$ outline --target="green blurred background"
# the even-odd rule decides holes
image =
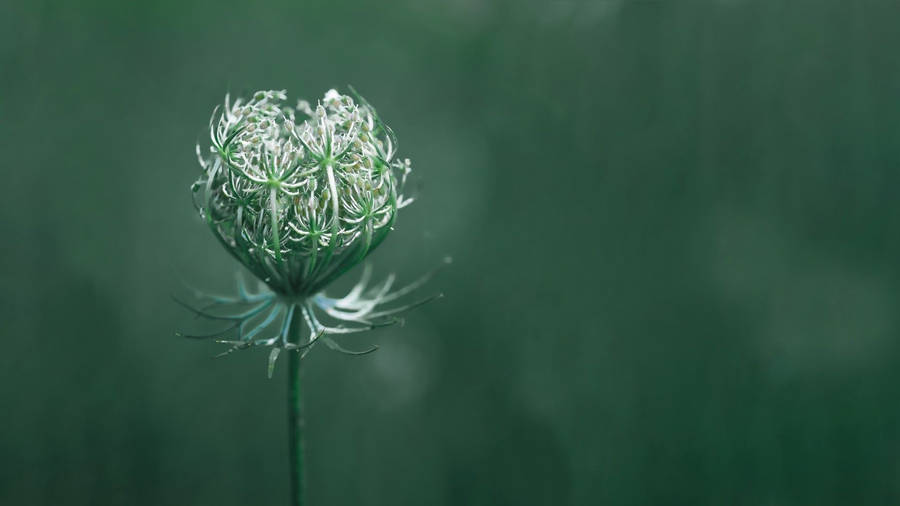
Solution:
[[[371,100],[399,134],[402,153],[414,161],[417,202],[401,214],[396,231],[372,258],[377,272],[410,280],[452,255],[455,263],[428,286],[448,296],[408,317],[407,324],[344,340],[349,345],[380,344],[372,356],[351,358],[316,349],[307,362],[310,505],[834,505],[900,503],[900,302],[898,168],[900,157],[900,3],[893,1],[660,0],[311,2],[64,2],[9,0],[0,4],[0,276],[0,505],[242,505],[287,503],[284,365],[267,381],[263,349],[212,359],[220,346],[175,338],[172,332],[201,325],[169,299],[185,281],[208,289],[229,290],[238,267],[194,214],[188,188],[199,172],[193,148],[223,94],[286,87],[291,96],[319,97],[329,87],[352,84]]]

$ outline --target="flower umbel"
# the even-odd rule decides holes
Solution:
[[[375,350],[347,351],[330,336],[359,332],[399,322],[397,316],[433,298],[385,309],[384,305],[398,300],[423,284],[431,274],[405,287],[393,290],[394,275],[370,287],[370,270],[367,265],[360,280],[344,298],[330,298],[323,292],[328,285],[359,263],[381,243],[393,227],[398,211],[413,201],[403,196],[403,187],[411,169],[409,160],[396,158],[397,138],[371,105],[354,92],[355,99],[330,89],[314,107],[301,99],[294,108],[287,105],[285,91],[257,91],[249,100],[225,98],[224,107],[214,109],[209,126],[211,144],[208,151],[196,146],[202,175],[192,186],[195,208],[224,247],[265,285],[258,293],[252,293],[240,282],[236,298],[197,294],[211,302],[203,308],[188,307],[200,316],[233,322],[224,332],[202,337],[213,337],[232,346],[227,352],[258,345],[271,346],[269,375],[281,349],[305,353],[320,340],[333,350],[356,354]],[[266,335],[269,328],[276,329],[274,335]],[[233,338],[223,338],[228,332],[236,334]]]

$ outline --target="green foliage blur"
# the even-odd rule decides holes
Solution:
[[[832,505],[900,503],[900,206],[895,195],[900,184],[900,3],[886,0],[639,0],[499,1],[459,0],[226,2],[206,0],[142,2],[6,0],[0,9],[0,505],[265,505],[287,503],[285,369],[266,379],[266,350],[245,351],[213,360],[221,345],[175,338],[174,330],[213,330],[172,302],[170,293],[186,293],[181,281],[224,293],[232,288],[238,268],[193,212],[188,187],[200,171],[192,149],[222,97],[272,87],[315,100],[330,87],[356,86],[399,134],[402,155],[413,159],[417,202],[401,213],[395,232],[372,258],[376,273],[411,280],[451,255],[455,261],[425,289],[447,297],[410,315],[405,326],[347,337],[346,346],[380,345],[374,355],[353,359],[317,348],[306,360],[310,505]]]

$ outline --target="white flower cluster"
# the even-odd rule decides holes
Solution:
[[[360,261],[382,241],[393,225],[397,210],[410,202],[400,194],[410,168],[409,160],[395,160],[396,138],[370,105],[357,94],[357,101],[330,89],[314,108],[303,99],[293,108],[285,105],[286,91],[257,91],[250,99],[231,102],[227,95],[221,113],[217,107],[210,120],[211,147],[205,156],[198,144],[197,155],[204,174],[193,186],[196,207],[226,248],[278,294],[303,296],[315,293]]]

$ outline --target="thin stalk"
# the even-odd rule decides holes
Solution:
[[[304,506],[305,478],[304,452],[305,454],[304,433],[305,427],[302,390],[301,365],[301,355],[299,351],[288,351],[288,440],[290,483],[290,505],[295,506]],[[294,318],[289,329],[289,341],[299,345],[302,335],[302,318]]]

